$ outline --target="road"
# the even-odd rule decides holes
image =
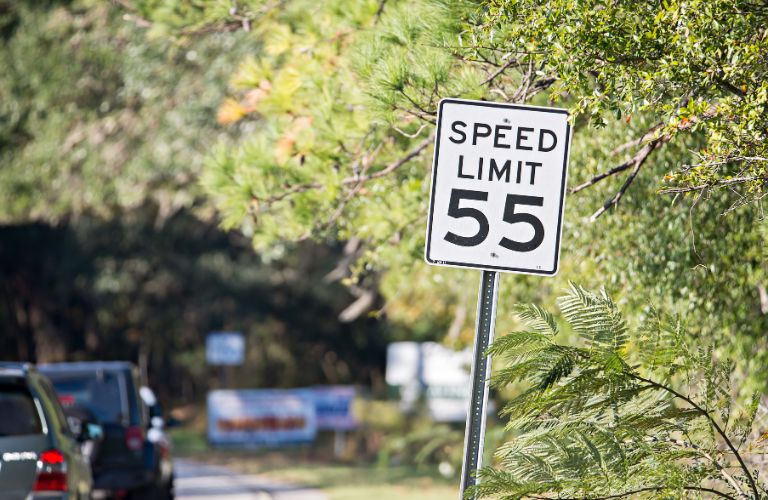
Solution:
[[[210,465],[183,459],[175,459],[174,464],[176,483],[176,499],[181,500],[212,500],[216,499],[229,500],[327,500],[326,496],[317,490],[300,486],[274,482],[259,476],[239,474],[225,467]]]

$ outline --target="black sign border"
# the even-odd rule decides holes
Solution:
[[[552,272],[535,269],[482,265],[470,263],[435,260],[430,258],[431,243],[436,183],[438,159],[440,147],[440,142],[443,112],[444,105],[452,103],[456,104],[495,108],[512,109],[540,112],[545,112],[569,115],[568,111],[564,109],[521,105],[486,101],[468,100],[452,98],[445,98],[440,101],[438,109],[438,118],[433,161],[430,197],[425,255],[426,262],[432,265],[466,268],[495,271],[552,276],[556,275],[559,270],[559,264],[560,248],[565,201],[565,191],[567,176],[567,167],[570,151],[571,123],[566,121],[566,137],[560,196],[560,202],[554,263]]]

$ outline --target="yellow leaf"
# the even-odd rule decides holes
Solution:
[[[242,104],[245,112],[250,113],[256,111],[258,105],[269,93],[272,87],[270,82],[267,80],[262,80],[257,88],[249,90],[245,95]]]
[[[288,161],[291,156],[293,152],[293,148],[295,140],[292,134],[288,133],[279,138],[276,143],[275,148],[275,158],[278,164],[282,164]]]
[[[223,125],[227,125],[235,123],[243,118],[247,113],[246,109],[236,100],[232,98],[227,98],[220,107],[217,113],[217,122]]]

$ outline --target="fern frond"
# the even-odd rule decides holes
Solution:
[[[638,342],[638,353],[640,361],[651,371],[659,369],[664,370],[669,377],[685,366],[685,362],[688,353],[685,338],[684,323],[680,317],[670,317],[664,315],[654,308],[651,308],[648,317],[641,327]]]
[[[713,362],[713,350],[708,347],[689,348],[682,321],[654,311],[631,343],[641,348],[639,365],[630,364],[630,331],[615,303],[603,291],[596,294],[572,283],[568,293],[557,302],[566,320],[588,347],[557,344],[553,337],[555,320],[542,309],[525,305],[526,320],[537,323],[537,330],[514,333],[497,341],[488,352],[505,356],[514,363],[500,370],[493,379],[494,385],[524,384],[524,390],[507,404],[500,414],[508,419],[507,430],[515,436],[496,450],[501,470],[483,470],[478,493],[516,499],[531,496],[554,498],[617,497],[641,490],[648,498],[697,498],[699,485],[731,493],[735,482],[741,490],[755,492],[750,473],[716,422],[729,423],[731,412],[729,379],[732,373],[731,362]],[[744,438],[753,425],[757,398],[744,413],[734,419],[732,437]],[[691,385],[688,390],[670,388],[680,368]],[[729,444],[730,454],[724,452],[723,441]],[[728,469],[727,481],[721,471]]]
[[[520,304],[513,307],[513,312],[529,326],[534,332],[551,337],[555,336],[559,331],[555,318],[551,313],[539,306],[534,304]]]
[[[495,356],[502,354],[510,358],[517,358],[528,352],[534,352],[539,349],[547,346],[551,344],[551,337],[534,331],[521,331],[519,332],[513,332],[506,335],[495,340],[488,350],[488,354]]]
[[[603,291],[599,296],[571,282],[568,293],[558,299],[558,305],[561,311],[573,329],[586,341],[588,346],[612,350],[618,352],[624,349],[628,340],[627,327],[625,322],[615,303]]]
[[[542,389],[550,386],[562,378],[570,374],[577,361],[580,351],[569,347],[549,343],[539,349],[528,351],[526,356],[521,356],[521,361],[499,371],[492,379],[492,383],[497,386],[509,384],[525,380],[535,383]],[[515,358],[515,350],[511,351],[500,351]]]

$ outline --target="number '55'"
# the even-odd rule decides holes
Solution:
[[[509,250],[520,252],[531,252],[540,246],[544,237],[544,228],[542,222],[532,214],[515,212],[515,205],[543,206],[543,197],[507,194],[504,208],[503,221],[511,224],[518,223],[527,223],[534,229],[534,236],[528,241],[520,242],[505,237],[501,238],[499,245]],[[469,217],[475,219],[479,225],[477,233],[471,236],[462,236],[449,231],[443,238],[447,241],[458,246],[476,246],[484,242],[489,232],[489,221],[483,212],[475,208],[469,207],[459,207],[462,199],[470,200],[487,201],[488,192],[460,189],[452,189],[448,212],[449,217],[462,218]]]

